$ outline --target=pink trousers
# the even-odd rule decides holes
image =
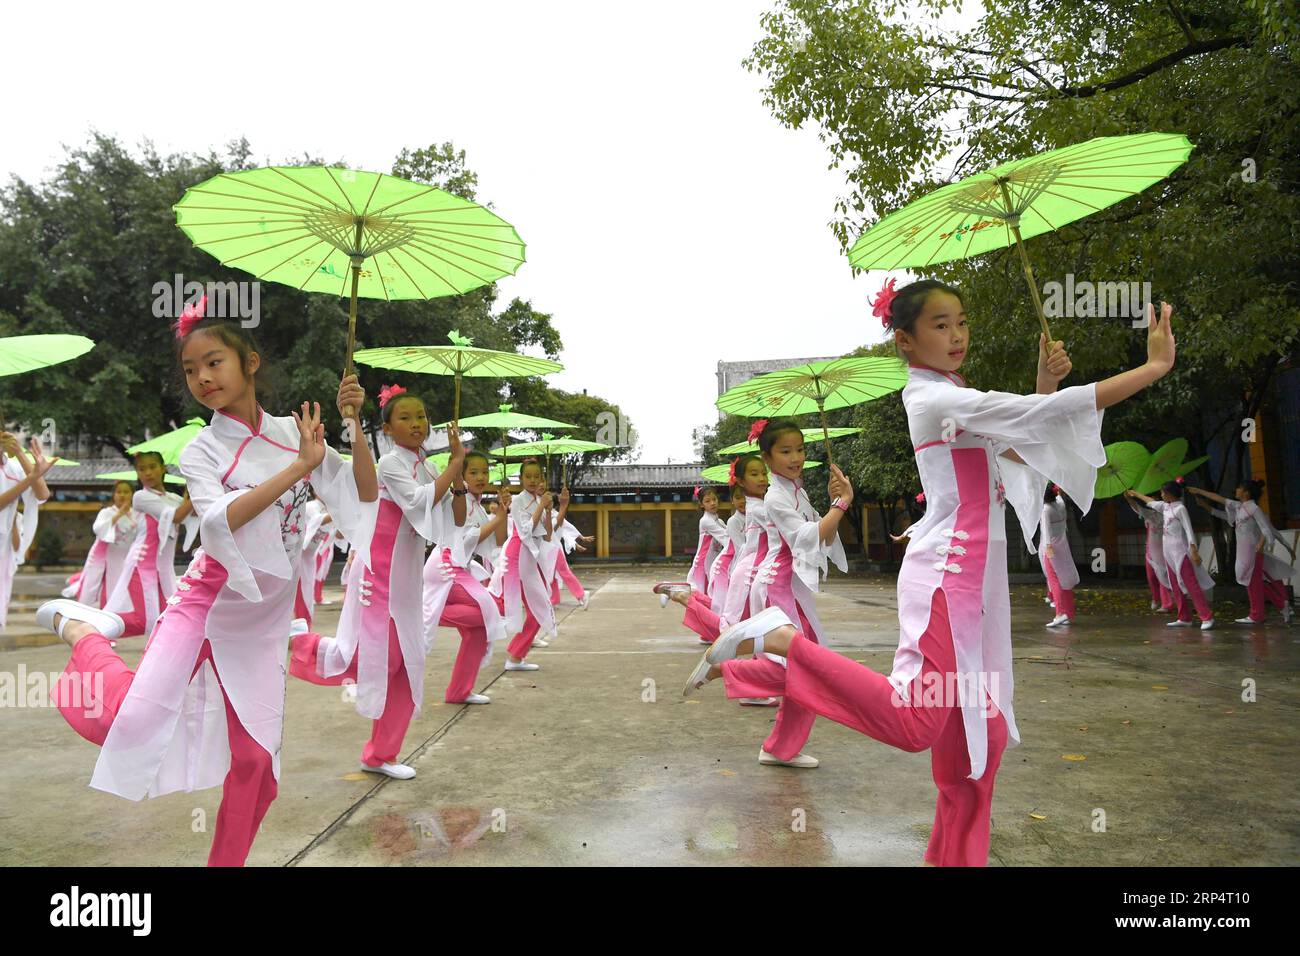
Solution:
[[[361,762],[373,767],[388,762],[397,762],[415,708],[395,623],[389,619],[388,676],[384,711],[372,724],[372,734],[362,751]],[[317,664],[320,635],[314,633],[298,634],[292,639],[290,673],[306,682],[326,686],[337,686],[349,681],[355,683],[358,675],[358,658],[355,654],[349,668],[344,672],[329,678],[320,676]]]
[[[1146,560],[1145,565],[1148,583],[1151,593],[1153,603],[1159,603],[1163,610],[1167,610],[1175,606],[1173,594],[1161,582],[1151,562]]]
[[[487,632],[479,605],[460,582],[454,582],[447,598],[439,624],[456,628],[460,634],[461,642],[444,699],[450,703],[462,702],[474,691],[474,682],[487,648]]]
[[[1285,606],[1287,599],[1285,587],[1280,581],[1264,578],[1262,555],[1257,555],[1250,583],[1247,589],[1250,607],[1249,617],[1254,621],[1261,622],[1265,620],[1268,603],[1280,609]]]
[[[1180,588],[1173,589],[1177,610],[1177,620],[1184,621],[1191,621],[1191,607],[1193,603],[1202,622],[1213,618],[1213,613],[1195,574],[1195,568],[1190,557],[1184,556],[1178,572],[1180,579],[1184,584],[1189,595]],[[1187,601],[1190,593],[1191,602]]]
[[[720,618],[712,609],[710,600],[700,592],[692,591],[684,616],[683,624],[698,634],[701,639],[711,643],[716,640],[721,631]]]
[[[123,637],[145,635],[145,610],[143,586],[140,574],[131,571],[132,576],[130,580],[128,591],[131,601],[131,611],[119,614],[124,624]],[[160,612],[167,607],[166,598],[159,585],[158,601]],[[107,588],[104,595],[100,602],[101,608],[106,600]]]
[[[909,752],[931,751],[932,774],[938,790],[933,830],[925,856],[926,862],[943,866],[987,866],[994,781],[1007,740],[1006,719],[989,704],[987,768],[979,780],[969,780],[970,766],[961,708],[952,700],[930,703],[921,689],[925,686],[956,687],[957,681],[946,676],[955,673],[956,659],[944,592],[935,590],[930,622],[919,643],[924,663],[907,701],[901,699],[885,676],[798,635],[791,642],[785,668],[764,658],[724,662],[722,669],[728,697],[778,695],[808,711],[827,718],[887,744]]]
[[[552,604],[557,606],[560,602],[560,585],[561,579],[569,592],[577,601],[581,602],[586,594],[583,587],[568,563],[564,550],[560,547],[556,563],[556,574],[552,586]]]
[[[270,754],[257,743],[240,722],[222,685],[231,755],[230,769],[225,779],[208,862],[208,866],[243,866],[264,815],[278,792]],[[81,680],[81,706],[72,706],[63,696],[68,689],[60,684],[58,705],[60,712],[77,733],[101,747],[135,676],[101,634],[91,634],[77,642],[65,671],[68,677]],[[207,661],[212,661],[211,644],[205,640],[196,663],[194,673]],[[102,675],[103,700],[93,702],[94,675]],[[91,718],[86,711],[95,711],[99,715]]]
[[[1076,612],[1074,598],[1072,589],[1065,589],[1060,586],[1059,578],[1050,559],[1043,562],[1046,572],[1049,589],[1057,615],[1063,614],[1073,620]]]

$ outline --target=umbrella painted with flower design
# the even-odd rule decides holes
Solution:
[[[1185,135],[1176,133],[1146,133],[1101,137],[1000,165],[940,188],[886,216],[860,236],[848,253],[850,264],[857,270],[919,268],[968,257],[1015,245],[1044,335],[1053,342],[1023,240],[1054,230],[1135,195],[1163,180],[1188,159],[1193,147]]]

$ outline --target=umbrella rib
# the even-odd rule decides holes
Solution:
[[[300,240],[309,239],[315,240],[301,251],[305,253],[316,244],[323,241],[309,233],[286,239],[280,242],[241,254],[221,261],[226,264],[234,263],[252,256],[262,254]],[[275,266],[283,265],[283,262]]]
[[[422,298],[426,299],[431,298],[425,292],[420,282],[413,277],[393,254],[394,250],[390,249],[386,253],[394,264],[411,283]]]
[[[392,254],[397,251],[401,251],[410,257],[414,263],[430,273],[452,291],[450,294],[459,294],[459,288],[437,270],[412,254],[405,245],[397,247],[393,250],[390,250],[390,254],[396,261],[396,257]]]
[[[231,174],[221,174],[221,178],[230,179],[238,185],[260,190],[275,196],[282,197],[286,204],[291,203],[308,210],[321,208],[313,205],[302,197],[280,190],[275,189],[268,185],[248,180],[242,180],[234,179]],[[274,200],[260,199],[245,195],[220,192],[214,189],[207,189],[201,184],[193,188],[192,192],[198,195],[208,195],[225,196],[229,198],[255,203],[260,202],[275,202]]]
[[[421,226],[409,227],[414,234],[426,239],[435,238],[449,243],[463,246],[496,255],[508,256],[508,253],[474,245],[469,242],[458,241],[456,237],[461,237],[482,241],[495,242],[506,247],[522,246],[523,242],[516,235],[515,239],[498,239],[488,236],[480,236],[443,230],[428,229]]]
[[[333,171],[332,167],[324,166],[323,168],[327,177],[342,196],[349,210],[354,218],[358,215],[356,208],[350,197],[338,181]]]
[[[489,263],[465,254],[434,244],[422,243],[412,240],[409,244],[422,249],[430,254],[434,254],[434,250],[445,253],[450,256],[456,256],[462,260],[480,265],[487,269],[494,270],[503,269],[500,265]],[[508,272],[512,275],[523,262],[523,259],[503,254],[499,254],[501,258],[514,261],[516,266]],[[464,272],[476,278],[481,278],[463,267],[458,267]],[[449,264],[454,264],[452,260],[446,259]],[[493,281],[489,279],[483,279],[484,282]]]
[[[473,278],[481,285],[490,284],[494,279],[477,275],[457,262],[438,254],[440,250],[427,248],[420,243],[413,241],[401,247],[406,252],[410,246],[419,249],[428,256],[441,262]],[[431,266],[412,254],[412,260],[438,274]],[[490,269],[495,268],[484,263],[477,263]],[[464,257],[467,261],[478,262],[468,257]],[[444,279],[450,287],[455,288],[451,283]]]
[[[317,197],[326,207],[342,212],[342,207],[311,185],[300,181],[291,176],[286,172],[284,167],[268,167],[273,171],[299,188]],[[322,168],[320,167],[290,167],[296,169]],[[355,216],[355,211],[351,210],[349,201],[349,209]],[[322,167],[328,170],[330,167]]]

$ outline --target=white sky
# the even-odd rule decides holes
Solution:
[[[0,64],[10,136],[0,157],[0,177],[43,178],[68,144],[82,144],[93,127],[133,147],[147,137],[161,150],[204,151],[246,135],[260,163],[307,154],[386,172],[399,149],[452,140],[479,176],[478,197],[515,225],[527,244],[527,264],[501,283],[501,308],[517,295],[554,316],[565,345],[556,387],[588,391],[620,404],[639,430],[644,463],[692,459],[691,428],[716,421],[716,362],[837,354],[881,337],[865,301],[879,288],[883,273],[854,278],[829,229],[834,200],[847,189],[813,130],[786,131],[761,103],[760,80],[739,65],[760,35],[759,16],[774,0],[653,3],[257,3],[229,0],[199,6],[176,3],[11,5],[5,12],[9,43]]]

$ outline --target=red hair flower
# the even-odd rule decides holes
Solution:
[[[1174,480],[1180,485],[1184,483],[1184,477],[1180,475],[1176,476]]]
[[[891,304],[897,293],[895,289],[896,279],[890,279],[886,281],[872,303],[874,315],[880,318],[884,327],[889,328],[891,314],[890,312]]]
[[[748,435],[748,442],[752,444],[756,442],[764,429],[768,423],[769,419],[760,419],[754,422]]]
[[[693,490],[693,499],[698,501],[700,498],[701,486],[695,486]]]
[[[728,482],[728,487],[733,487],[737,484],[736,467],[740,459],[736,457],[730,464]]]
[[[177,321],[173,326],[176,338],[181,339],[188,335],[195,325],[205,317],[206,305],[206,292],[196,302],[185,305]]]
[[[378,400],[380,409],[384,408],[389,401],[398,396],[406,393],[407,389],[397,384],[396,384],[381,387]]]
[[[1062,489],[1060,485],[1053,483],[1052,487],[1055,494],[1059,495],[1062,493]]]
[[[925,504],[925,496],[924,492],[920,492],[915,496],[915,500],[917,504]]]

